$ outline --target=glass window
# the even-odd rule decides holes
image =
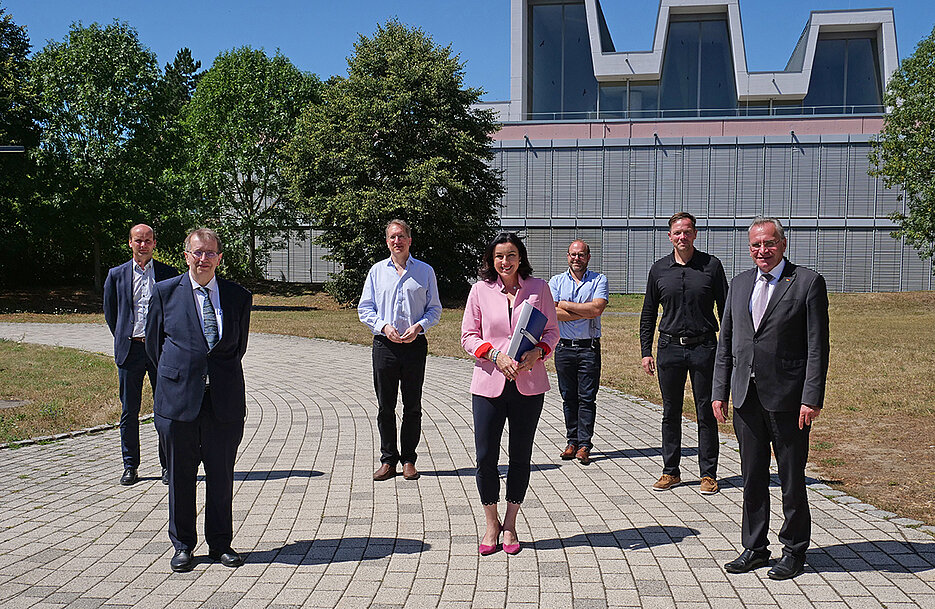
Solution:
[[[598,84],[594,75],[585,9],[583,2],[534,4],[530,7],[532,26],[529,55],[531,64],[527,70],[531,76],[530,91],[530,118],[547,120],[592,118],[597,109],[598,95]]]
[[[627,101],[627,89],[626,84],[601,84],[599,91],[599,118],[626,118]]]
[[[848,107],[848,112],[882,112],[881,89],[875,40],[867,37],[847,40],[847,81],[844,104]]]
[[[700,30],[698,22],[671,22],[669,27],[662,67],[660,99],[659,104],[663,117],[688,116],[695,113],[679,111],[698,108],[699,58],[699,42]]]
[[[709,112],[701,112],[703,116],[731,115],[737,104],[737,98],[728,29],[726,21],[721,20],[701,21],[701,40],[699,97],[701,109],[709,109]]]
[[[810,112],[818,114],[833,113],[841,113],[843,109],[843,100],[845,67],[846,39],[818,39],[808,92],[804,100],[803,105],[811,108]]]
[[[659,116],[658,107],[658,103],[659,87],[657,83],[639,85],[631,83],[630,87],[628,111],[631,118],[655,118]]]
[[[719,18],[711,19],[675,20],[670,23],[663,62],[659,103],[662,117],[687,116],[708,116],[733,115],[737,106],[736,91],[727,21]]]

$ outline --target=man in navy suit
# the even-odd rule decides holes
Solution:
[[[757,217],[749,227],[750,254],[757,266],[736,276],[730,284],[717,350],[712,395],[713,412],[720,423],[727,420],[729,395],[734,404],[734,428],[739,442],[743,482],[742,535],[743,553],[724,567],[728,573],[743,573],[767,564],[770,556],[767,537],[769,518],[770,447],[775,453],[781,487],[784,521],[778,535],[783,547],[782,557],[768,572],[768,578],[779,580],[793,578],[804,571],[805,554],[810,542],[810,516],[805,483],[809,429],[823,405],[829,358],[829,324],[827,287],[821,274],[789,262],[784,256],[787,243],[781,223],[774,218]]]
[[[140,462],[139,417],[144,376],[147,372],[154,393],[157,381],[155,368],[146,355],[144,344],[145,326],[151,297],[155,283],[179,275],[174,268],[153,259],[156,240],[153,229],[145,224],[137,224],[130,229],[129,242],[133,259],[110,270],[105,281],[103,306],[105,319],[114,337],[114,357],[118,368],[119,388],[122,411],[120,420],[121,446],[124,472],[120,480],[121,485],[131,485],[138,481],[138,469]],[[159,453],[163,484],[169,483],[164,450],[160,442]]]
[[[156,428],[165,447],[169,471],[169,537],[176,551],[169,565],[175,572],[191,571],[196,543],[196,480],[199,463],[204,464],[206,486],[205,535],[211,558],[231,568],[244,564],[241,556],[231,548],[233,529],[232,518],[233,468],[238,447],[243,435],[246,406],[242,362],[247,346],[252,296],[244,287],[214,276],[222,257],[220,239],[211,229],[196,229],[185,239],[185,256],[190,272],[156,285],[146,326],[146,351],[156,365],[159,381],[156,387],[154,408]]]

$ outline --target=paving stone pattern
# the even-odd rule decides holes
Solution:
[[[233,570],[209,560],[204,543],[196,549],[197,565],[192,573],[172,574],[168,565],[172,552],[167,535],[166,487],[160,483],[154,427],[144,423],[142,482],[122,488],[118,430],[0,451],[0,607],[191,607],[400,607],[689,608],[935,608],[935,539],[911,522],[842,496],[817,482],[809,492],[814,523],[806,573],[792,581],[772,582],[763,570],[729,577],[720,566],[738,554],[741,493],[738,455],[731,441],[721,446],[721,493],[707,498],[698,493],[695,425],[684,422],[683,485],[662,494],[648,489],[661,471],[659,406],[602,388],[592,465],[557,460],[563,444],[562,410],[557,389],[548,392],[533,455],[534,469],[518,526],[523,552],[479,557],[476,550],[484,519],[475,486],[468,361],[430,356],[426,375],[419,481],[372,482],[379,447],[369,348],[335,342],[253,334],[245,361],[248,407],[246,431],[235,468],[234,547],[247,555],[245,566]],[[111,353],[112,339],[104,326],[77,324],[0,324],[0,337]],[[771,535],[777,557],[776,532],[782,516],[774,478]],[[199,506],[203,505],[203,484],[199,484]]]

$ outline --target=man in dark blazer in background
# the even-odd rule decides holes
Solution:
[[[770,556],[767,538],[769,516],[770,444],[775,452],[781,486],[784,521],[778,535],[783,547],[782,558],[768,571],[769,578],[779,580],[793,578],[804,570],[805,554],[809,544],[811,523],[805,482],[809,429],[823,405],[829,357],[829,326],[827,289],[823,277],[815,271],[794,264],[783,257],[787,243],[781,223],[773,218],[757,217],[749,228],[750,253],[757,267],[739,274],[731,281],[717,349],[712,397],[714,414],[722,424],[728,416],[728,397],[733,396],[734,427],[740,446],[743,483],[742,554],[724,566],[729,573],[743,573],[767,564]]]
[[[121,447],[124,471],[119,483],[130,486],[138,481],[138,469],[140,465],[139,417],[144,377],[147,373],[154,393],[157,381],[155,367],[146,355],[144,344],[145,326],[151,297],[155,283],[178,275],[177,270],[152,258],[156,240],[153,229],[145,224],[137,224],[130,229],[129,240],[132,256],[130,261],[110,269],[104,284],[103,306],[105,319],[114,337],[114,357],[118,369],[119,391],[122,408],[120,421]],[[169,484],[164,450],[160,442],[158,450],[163,484]]]
[[[243,435],[246,406],[242,362],[247,346],[252,296],[244,287],[214,276],[222,257],[220,240],[214,230],[198,229],[189,234],[185,241],[185,256],[190,272],[156,285],[146,326],[146,351],[157,367],[159,379],[156,389],[154,407],[156,428],[166,450],[169,472],[169,536],[176,551],[170,563],[173,572],[191,571],[196,543],[196,479],[199,462],[204,464],[206,486],[205,535],[211,558],[231,568],[244,564],[241,556],[231,548],[233,529],[232,517],[233,467],[238,447]]]

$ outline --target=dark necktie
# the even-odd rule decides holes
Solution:
[[[210,351],[219,342],[219,332],[216,312],[211,302],[208,288],[204,287],[196,288],[204,297],[202,309],[204,324],[204,333]]]
[[[768,304],[769,296],[768,286],[773,277],[768,273],[763,273],[755,286],[752,307],[752,316],[754,329],[757,330],[759,326]]]

